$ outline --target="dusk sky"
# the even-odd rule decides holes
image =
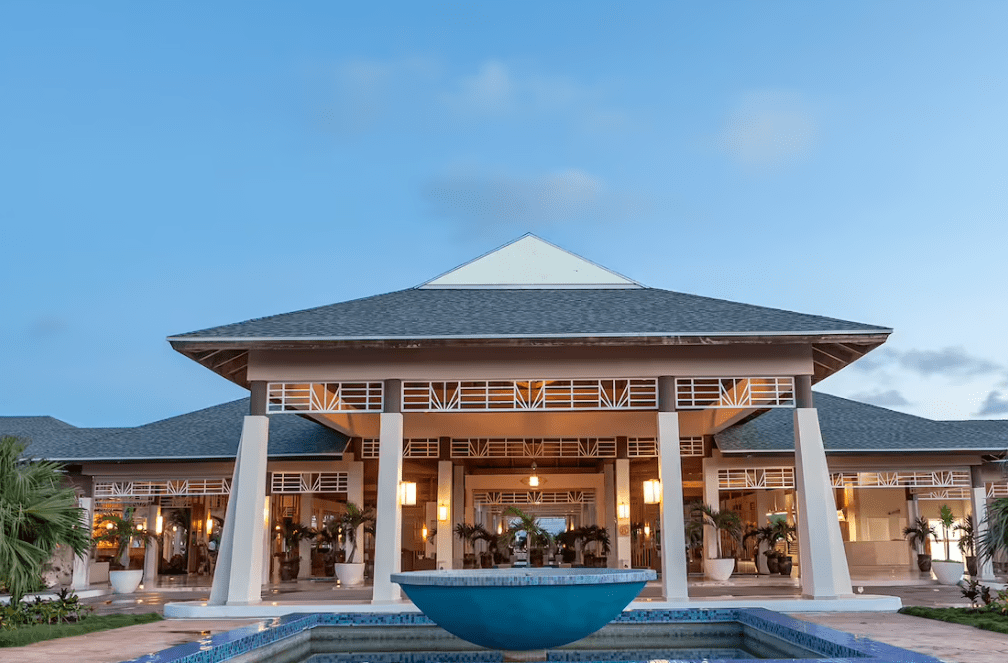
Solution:
[[[937,419],[1008,417],[1008,312],[1005,271],[1008,253],[1008,2],[621,2],[73,3],[0,1],[0,302],[0,415],[50,415],[79,426],[133,426],[241,397],[248,393],[172,350],[164,338],[172,334],[407,288],[529,232],[649,286],[895,328],[887,345],[817,386],[823,391]]]

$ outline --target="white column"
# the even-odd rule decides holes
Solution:
[[[662,487],[661,515],[662,593],[666,600],[684,600],[688,598],[687,587],[687,562],[686,558],[683,509],[682,476],[679,440],[679,414],[673,411],[657,413],[657,426],[659,453],[659,477]]]
[[[464,466],[458,465],[453,468],[453,480],[451,518],[451,529],[453,568],[461,569],[463,565],[464,542],[454,535],[455,528],[459,524],[464,522],[465,489]]]
[[[631,562],[631,545],[630,526],[631,520],[628,512],[626,516],[620,518],[619,509],[619,504],[625,504],[629,512],[630,493],[629,459],[620,459],[615,460],[615,503],[612,507],[616,509],[616,530],[614,539],[617,543],[615,551],[616,567],[622,569],[630,568]]]
[[[452,515],[454,507],[452,496],[452,479],[453,469],[451,461],[439,461],[438,468],[437,508],[444,506],[448,508],[448,518],[443,521],[439,519],[437,523],[436,550],[436,564],[438,569],[453,569],[453,543]],[[435,517],[440,518],[436,512]]]
[[[398,487],[402,479],[403,417],[402,413],[382,413],[380,417],[379,454],[379,473],[378,478],[374,577],[372,603],[386,603],[401,600],[400,586],[391,582],[390,575],[399,571],[401,566],[401,537],[402,513],[398,498]]]
[[[157,538],[148,538],[145,543],[144,568],[143,580],[145,591],[154,587],[157,581],[160,552]],[[157,519],[160,514],[160,506],[156,504],[149,506],[146,522],[147,531],[152,532],[156,532],[156,525]]]
[[[262,555],[261,584],[264,588],[274,582],[279,582],[279,565],[272,564],[276,559],[273,555],[274,541],[278,533],[273,522],[272,499],[268,494],[263,497],[263,518]]]
[[[709,506],[715,511],[720,511],[720,494],[718,482],[718,469],[714,458],[703,458],[702,463],[704,478],[704,503]],[[717,553],[714,537],[719,535],[713,526],[703,526],[703,548],[704,570],[708,571],[706,559],[713,559]]]
[[[814,598],[832,598],[852,595],[851,581],[843,542],[836,513],[836,508],[816,408],[800,407],[794,411],[796,495],[802,594]]]
[[[213,605],[246,605],[261,602],[261,577],[263,565],[263,554],[261,542],[263,537],[263,502],[266,474],[268,431],[268,417],[261,415],[247,415],[244,419],[223,530],[220,549],[209,602]]]
[[[305,538],[300,542],[299,547],[300,564],[298,575],[299,579],[311,577],[311,557],[312,539]],[[311,527],[311,519],[313,511],[313,494],[309,493],[305,493],[301,495],[300,504],[300,523],[306,527]]]
[[[364,485],[364,463],[360,461],[349,462],[348,473],[347,501],[355,504],[363,510],[364,508]],[[357,528],[355,541],[357,542],[358,549],[355,555],[355,562],[364,562],[364,526],[362,525]],[[348,538],[344,545],[344,552],[348,554],[350,547]]]
[[[90,575],[91,555],[90,548],[81,556],[75,556],[73,561],[72,580],[72,588],[76,590],[82,590],[88,588],[90,581]],[[94,500],[88,497],[81,497],[78,501],[78,505],[82,509],[81,516],[81,520],[84,527],[89,536],[92,530],[93,522]]]
[[[910,527],[914,526],[916,520],[919,516],[919,511],[918,507],[917,496],[913,495],[912,499],[907,500],[907,525]],[[909,567],[911,571],[920,570],[917,561],[917,551],[914,545],[910,545],[909,540],[907,544],[910,550],[910,562]]]

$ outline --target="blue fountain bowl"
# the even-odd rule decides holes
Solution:
[[[647,581],[656,579],[655,570],[513,568],[506,569],[420,571],[392,574],[392,581],[398,583],[412,602],[433,621],[447,631],[467,641],[487,648],[509,651],[523,651],[553,648],[579,640],[602,628],[619,614],[639,593]]]

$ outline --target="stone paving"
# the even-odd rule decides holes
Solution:
[[[801,613],[795,617],[927,654],[955,663],[1005,663],[1008,659],[1008,636],[963,626],[892,613]],[[22,648],[0,649],[0,663],[114,663],[252,623],[258,620],[173,620],[39,643]],[[198,582],[194,585],[176,583],[127,596],[107,595],[84,600],[95,608],[95,614],[161,612],[165,602],[201,600],[208,598],[210,587]],[[912,578],[893,581],[865,580],[854,587],[864,587],[864,593],[897,595],[907,605],[943,607],[968,605],[957,587],[942,587],[926,580]],[[724,583],[690,582],[690,597],[745,596],[794,596],[800,592],[796,580],[787,578],[740,578]],[[319,582],[301,581],[271,586],[263,595],[264,601],[271,598],[297,602],[332,601],[337,592],[341,600],[368,602],[371,588],[334,590],[331,581]],[[650,584],[641,596],[659,596],[657,584]]]

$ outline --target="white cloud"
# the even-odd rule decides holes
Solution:
[[[436,179],[427,186],[425,193],[436,213],[468,222],[538,224],[563,222],[573,220],[619,221],[638,216],[647,206],[642,197],[626,192],[612,189],[596,176],[578,169],[569,169],[534,177],[522,177],[468,173],[456,174]]]
[[[854,400],[889,408],[898,407],[904,407],[912,405],[898,390],[893,389],[885,391],[863,392],[849,397]]]
[[[458,82],[456,90],[443,96],[446,105],[456,110],[467,113],[494,114],[508,112],[514,104],[515,83],[507,66],[498,61],[493,60],[484,63],[475,75],[465,76]]]
[[[718,139],[719,147],[741,165],[758,170],[771,170],[802,160],[813,150],[818,132],[818,123],[815,115],[801,95],[792,92],[764,90],[748,93],[729,115]]]
[[[965,378],[991,374],[1004,370],[999,363],[971,354],[961,347],[950,346],[935,350],[899,350],[891,348],[882,348],[871,353],[852,365],[857,369],[869,372],[896,366],[925,377],[939,376]]]
[[[1008,415],[1008,393],[1004,394],[997,390],[993,390],[988,395],[981,407],[976,414],[976,416],[1001,416]]]

